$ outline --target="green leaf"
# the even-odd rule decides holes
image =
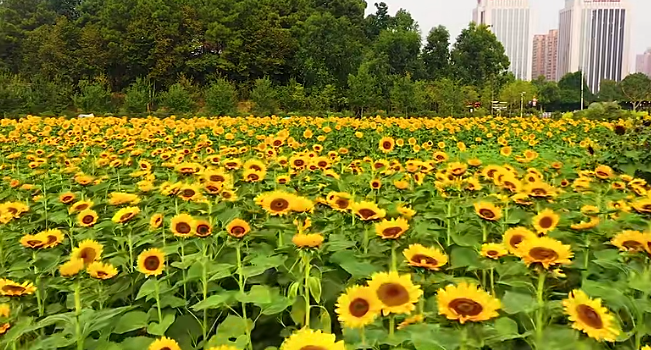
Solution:
[[[349,251],[342,251],[334,254],[330,257],[330,260],[338,265],[347,272],[352,275],[353,279],[360,279],[365,278],[380,270],[380,267],[365,261],[358,260],[353,252]]]
[[[499,317],[495,322],[495,329],[499,335],[501,340],[505,340],[512,339],[520,337],[518,330],[518,324],[513,320],[507,317]]]
[[[126,339],[120,343],[121,350],[142,350],[147,349],[150,345],[155,339],[141,336],[142,337],[131,337]]]
[[[510,314],[514,314],[522,312],[529,312],[533,311],[536,307],[536,301],[531,295],[517,292],[507,291],[502,299],[503,309],[506,313]]]
[[[230,291],[224,291],[217,294],[211,296],[193,305],[192,309],[196,311],[220,308],[224,306],[229,305],[234,296],[238,292]]]
[[[209,281],[213,281],[221,279],[232,276],[232,270],[234,266],[231,264],[209,264],[208,279]]]
[[[320,302],[322,289],[321,282],[319,278],[313,276],[309,276],[307,281],[308,283],[308,287],[310,294],[315,300],[317,303]]]
[[[137,295],[136,300],[140,299],[147,296],[151,295],[155,293],[155,284],[158,281],[154,278],[145,281],[141,287]]]
[[[175,313],[168,313],[163,315],[163,319],[161,323],[151,322],[147,328],[147,332],[152,335],[163,336],[167,330],[175,320]]]
[[[277,296],[273,298],[272,302],[268,304],[263,307],[261,313],[265,315],[272,315],[277,314],[283,311],[293,304],[294,302],[292,299],[281,296]]]
[[[121,334],[132,331],[137,329],[146,328],[148,324],[148,314],[142,311],[132,311],[123,315],[118,319],[117,324],[112,333]]]
[[[451,252],[450,256],[451,264],[451,268],[468,267],[477,267],[479,264],[479,257],[476,251],[473,249],[461,247],[454,247]]]
[[[223,339],[237,338],[238,337],[246,334],[246,330],[247,324],[249,330],[253,330],[253,323],[250,319],[245,320],[238,316],[233,315],[229,315],[221,322],[217,328],[217,336]]]
[[[260,285],[254,285],[249,292],[241,293],[237,293],[236,300],[241,302],[248,303],[252,303],[259,306],[271,303],[272,299],[270,288],[266,286]]]

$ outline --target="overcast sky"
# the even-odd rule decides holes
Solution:
[[[472,20],[472,11],[476,6],[477,0],[383,0],[388,6],[392,14],[401,8],[406,9],[419,24],[424,37],[433,26],[444,25],[451,31],[452,43],[462,29]],[[651,0],[629,0],[633,9],[632,43],[630,57],[632,63],[631,70],[635,70],[634,63],[634,55],[642,53],[651,46],[651,22],[647,17],[651,12]],[[564,7],[564,0],[530,0],[534,12],[535,34],[544,33],[553,28],[558,28],[559,10]],[[367,12],[371,13],[375,11],[374,3],[382,1],[367,0]]]

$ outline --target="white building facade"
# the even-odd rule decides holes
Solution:
[[[477,0],[477,6],[473,12],[473,21],[478,24],[487,25],[504,47],[506,54],[510,60],[510,66],[509,70],[514,74],[517,79],[526,80],[531,80],[532,70],[533,32],[532,10],[529,5],[529,0]]]
[[[566,0],[565,8],[560,11],[557,77],[559,81],[565,74],[575,72],[580,70],[584,72],[584,78],[592,92],[598,92],[602,80],[606,79],[620,81],[629,73],[630,43],[631,29],[631,12],[628,0]]]

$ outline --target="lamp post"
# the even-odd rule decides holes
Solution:
[[[522,92],[521,95],[521,99],[520,112],[520,116],[522,119],[523,115],[524,99],[524,94],[525,96],[526,92]]]

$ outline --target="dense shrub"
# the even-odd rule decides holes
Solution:
[[[73,98],[75,107],[85,113],[95,113],[102,114],[111,111],[112,108],[111,103],[111,90],[103,81],[90,82],[86,80],[81,80],[78,85],[79,91]]]
[[[194,107],[194,103],[191,92],[180,83],[176,83],[171,85],[168,90],[160,94],[160,106],[166,108],[169,112],[176,113],[182,113],[191,111]]]
[[[155,95],[154,85],[147,79],[141,78],[137,78],[137,80],[126,89],[124,101],[124,108],[129,112],[147,112],[151,111]]]
[[[263,114],[267,115],[276,113],[278,109],[277,93],[268,77],[263,79],[257,79],[250,95],[251,99],[254,103],[254,112],[258,114]]]
[[[234,84],[222,78],[220,78],[209,85],[204,94],[205,106],[210,113],[214,115],[229,115],[236,111],[238,99],[237,98],[237,93]]]

